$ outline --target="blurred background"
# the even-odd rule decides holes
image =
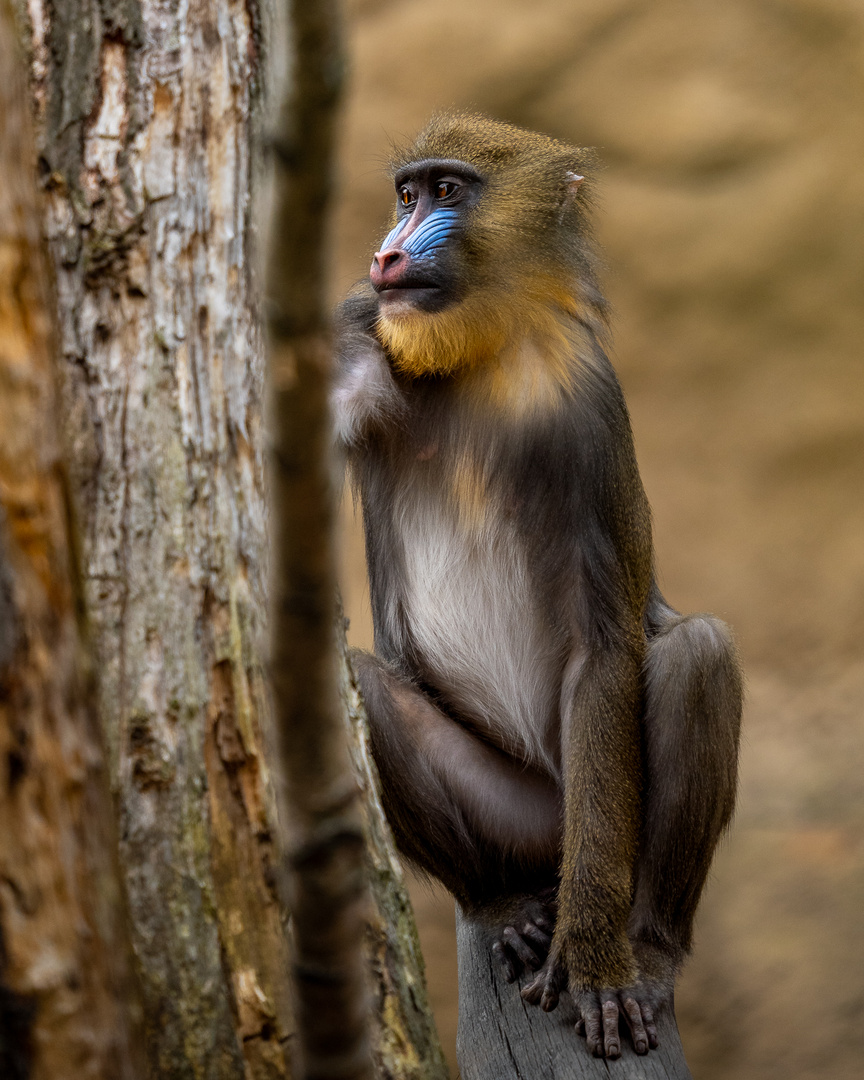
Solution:
[[[734,625],[749,679],[740,800],[735,827],[721,849],[698,920],[696,951],[678,992],[678,1015],[691,1069],[700,1080],[853,1080],[864,1072],[864,437],[864,7],[859,0],[530,0],[348,0],[353,73],[346,121],[337,249],[337,295],[365,273],[394,197],[383,167],[389,140],[411,136],[437,106],[468,106],[600,151],[605,167],[597,226],[606,261],[605,287],[615,309],[615,363],[629,399],[642,473],[654,509],[660,581],[672,604],[686,611],[713,610]],[[419,886],[414,889],[433,1003],[454,1072],[456,1005],[452,902]],[[342,583],[354,644],[372,647],[361,532],[346,498]]]

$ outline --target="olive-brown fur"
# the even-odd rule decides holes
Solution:
[[[549,1009],[566,987],[575,995],[591,1051],[614,1058],[620,1052],[619,1017],[625,1019],[639,1053],[656,1044],[652,1012],[670,998],[674,977],[691,942],[693,918],[716,844],[733,811],[742,683],[729,631],[713,615],[681,616],[664,601],[654,580],[650,512],[639,476],[626,404],[604,349],[608,311],[599,289],[587,215],[594,165],[591,153],[482,117],[453,113],[439,115],[394,164],[394,177],[406,187],[406,230],[440,197],[458,212],[458,228],[424,268],[428,281],[452,272],[468,283],[433,312],[359,286],[339,310],[340,368],[334,395],[336,424],[363,507],[377,654],[355,656],[388,814],[400,847],[419,867],[443,881],[464,907],[493,928],[493,948],[512,977],[523,967],[541,968],[522,994]]]

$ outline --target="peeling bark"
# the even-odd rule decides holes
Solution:
[[[41,242],[35,161],[22,57],[17,55],[11,12],[5,1],[0,3],[0,469],[0,925],[0,1074],[7,1080],[77,1080],[82,1076],[112,1080],[144,1080],[147,1072],[116,851],[113,808],[98,722],[91,662],[85,647],[80,587],[73,544],[69,496],[58,436],[57,372],[51,322],[51,296]]]
[[[261,423],[263,365],[250,272],[251,143],[261,80],[260,14],[255,0],[190,0],[29,0],[33,75],[50,248],[57,274],[66,431],[83,534],[83,575],[99,663],[102,717],[120,809],[121,845],[152,1063],[157,1076],[209,1079],[288,1076],[285,1052],[292,1029],[286,944],[273,882],[275,860],[261,732],[267,706],[259,643],[265,616],[264,498]]]

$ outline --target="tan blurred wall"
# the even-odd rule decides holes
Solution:
[[[389,140],[411,134],[436,106],[465,105],[600,150],[606,167],[598,228],[608,265],[606,288],[616,310],[616,361],[631,407],[642,471],[654,509],[661,579],[671,601],[685,610],[714,609],[736,627],[750,681],[737,827],[724,846],[700,919],[697,952],[678,993],[681,1025],[695,1075],[706,1080],[856,1079],[864,1074],[864,518],[864,271],[864,4],[850,0],[730,0],[726,2],[510,0],[356,0],[349,4],[354,71],[346,128],[338,252],[339,291],[364,274],[393,198],[382,168]],[[441,961],[449,904],[420,898],[428,919],[430,974],[448,1032],[453,1027],[452,960]],[[356,643],[371,641],[360,536],[348,525],[343,586]]]

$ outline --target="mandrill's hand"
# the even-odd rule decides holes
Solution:
[[[374,295],[356,289],[338,309],[335,319],[336,368],[330,398],[333,427],[337,444],[347,449],[361,445],[370,432],[384,425],[400,422],[405,406],[404,398],[397,387],[385,353],[374,334],[377,306]]]
[[[595,1057],[618,1058],[621,1052],[621,1019],[629,1030],[636,1053],[642,1055],[659,1046],[655,1019],[655,1015],[660,1007],[671,1001],[677,964],[671,958],[652,949],[641,948],[637,945],[634,952],[642,972],[633,984],[619,989],[585,990],[574,992],[572,996],[579,1014],[575,1029],[586,1038],[588,1049]],[[551,955],[544,967],[522,991],[522,998],[548,1011],[554,1009],[567,984],[566,968],[559,958]]]
[[[576,1024],[576,1031],[585,1036],[589,1050],[595,1057],[618,1058],[621,1052],[620,1020],[623,1016],[630,1032],[635,1052],[642,1055],[659,1046],[653,1010],[650,1004],[651,994],[644,994],[638,984],[618,991],[584,992],[573,996],[580,1016]]]

